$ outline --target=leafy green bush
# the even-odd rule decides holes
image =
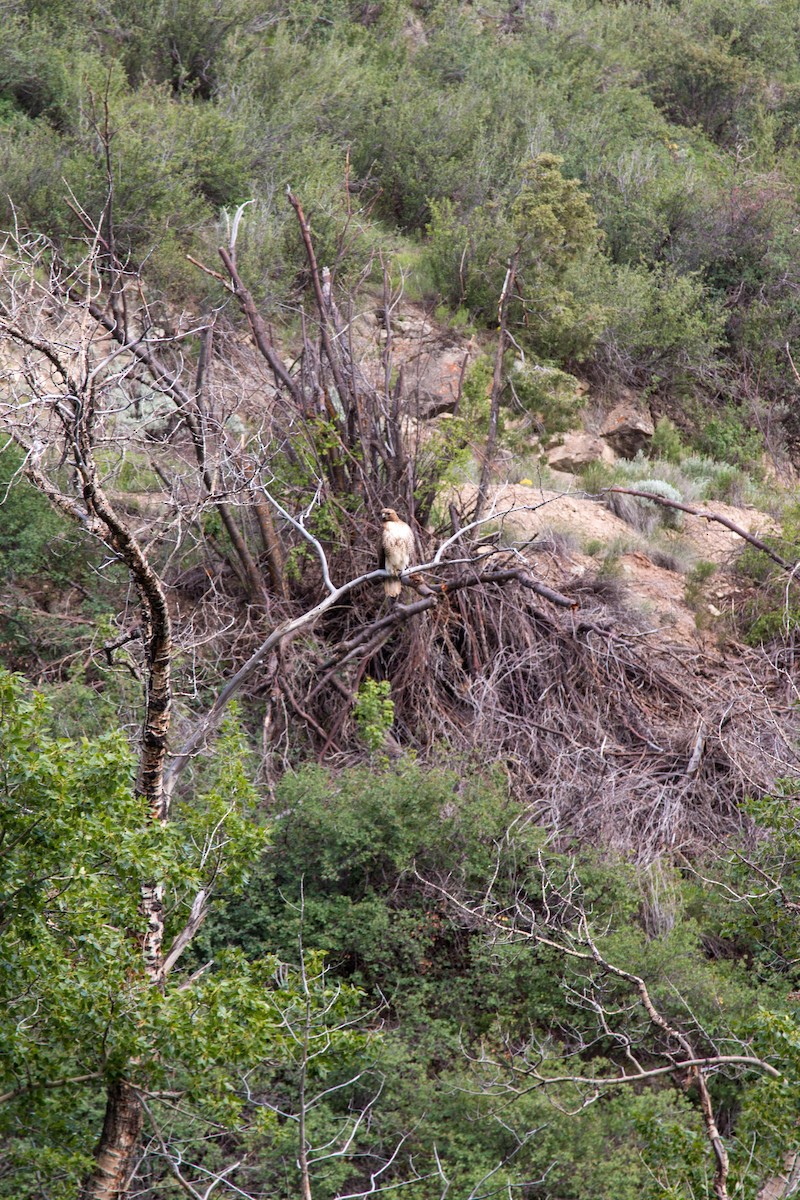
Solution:
[[[758,430],[748,426],[741,411],[730,403],[723,411],[712,416],[704,422],[693,440],[700,452],[718,461],[747,469],[752,474],[760,471],[763,452],[763,438]]]
[[[517,258],[517,287],[510,299],[510,320],[516,335],[544,358],[559,361],[584,358],[592,343],[599,319],[595,303],[578,289],[578,278],[583,262],[595,254],[600,240],[596,216],[577,180],[566,178],[561,171],[562,159],[545,153],[524,163],[509,190],[463,214],[449,198],[431,202],[431,220],[428,227],[432,275],[446,298],[455,306],[465,305],[488,324],[495,324],[507,268],[513,256]]]
[[[662,1197],[667,1184],[679,1195],[697,1193],[711,1156],[695,1096],[667,1083],[615,1090],[582,1109],[579,1089],[567,1082],[548,1093],[531,1085],[531,1054],[543,1074],[616,1074],[618,1046],[633,1043],[644,1063],[657,1062],[641,1047],[648,1034],[624,996],[628,984],[511,934],[503,919],[521,900],[529,920],[570,924],[569,907],[577,898],[593,924],[603,953],[620,968],[644,976],[654,1002],[676,1023],[702,1027],[710,1038],[748,1036],[760,984],[731,961],[704,953],[705,937],[716,946],[728,919],[723,896],[661,863],[658,881],[611,856],[580,849],[563,857],[544,846],[544,833],[524,819],[490,780],[400,763],[333,774],[314,767],[284,778],[275,799],[281,812],[268,850],[243,900],[233,900],[208,929],[200,954],[213,954],[231,941],[256,954],[262,945],[290,946],[300,933],[306,945],[324,945],[334,974],[364,987],[370,997],[387,1000],[389,1019],[379,1055],[386,1088],[372,1119],[373,1153],[389,1148],[402,1130],[416,1165],[439,1163],[463,1194],[491,1168],[512,1185],[545,1175],[565,1200],[583,1200],[588,1193],[609,1200]],[[461,898],[476,896],[486,905],[488,879],[492,879],[498,937],[488,939],[472,918],[462,919]],[[717,1101],[729,1105],[733,1128],[738,1107],[762,1086],[753,1076],[714,1082]],[[598,1030],[590,1005],[570,1001],[593,993],[600,983],[612,1029]],[[733,1145],[734,1170],[750,1171],[751,1153]],[[547,907],[545,878],[558,887],[557,911]],[[752,1113],[751,1137],[769,1136]],[[399,1161],[389,1174],[396,1183],[406,1177]],[[516,1134],[536,1128],[533,1140]],[[458,901],[447,903],[439,886]],[[421,1197],[436,1196],[420,1185]]]
[[[750,108],[764,84],[757,69],[749,68],[743,59],[731,53],[723,41],[712,36],[698,42],[688,33],[662,20],[658,31],[645,48],[644,77],[649,94],[670,120],[689,127],[700,125],[714,141],[723,142],[748,129],[750,121]]]
[[[766,555],[748,544],[736,560],[736,571],[743,579],[757,588],[750,597],[740,617],[745,639],[750,645],[761,645],[779,638],[791,638],[800,621],[800,606],[794,585],[787,586],[787,576]],[[764,535],[763,541],[789,562],[800,560],[800,505],[793,503],[784,508],[781,518],[781,533]]]
[[[583,401],[578,389],[578,380],[573,376],[554,368],[530,361],[515,360],[508,384],[515,408],[519,407],[534,420],[536,433],[545,448],[555,436],[577,426]]]
[[[679,432],[673,422],[667,417],[661,416],[656,423],[654,434],[647,448],[648,456],[652,459],[660,459],[673,464],[679,464],[686,451],[685,447]]]
[[[33,119],[44,118],[53,128],[66,129],[74,122],[79,91],[75,69],[75,59],[81,50],[81,38],[75,27],[62,31],[59,37],[51,36],[47,20],[41,15],[25,19],[22,14],[6,10],[0,31],[0,98],[11,103],[15,109]]]
[[[240,1050],[252,1063],[279,1045],[281,997],[269,987],[276,965],[218,960],[216,971],[188,993],[173,984],[160,990],[148,984],[142,965],[140,887],[144,879],[169,879],[168,939],[184,926],[197,891],[226,876],[233,892],[244,885],[250,864],[264,844],[263,830],[251,819],[254,796],[241,767],[241,738],[230,722],[202,799],[196,795],[167,826],[153,820],[132,788],[133,764],[125,737],[117,730],[97,738],[57,739],[49,731],[50,718],[42,696],[28,693],[20,680],[0,672],[0,765],[5,785],[0,827],[6,851],[0,861],[0,894],[3,898],[4,950],[0,979],[0,1072],[6,1102],[0,1109],[0,1129],[5,1157],[0,1195],[32,1198],[43,1193],[74,1198],[91,1159],[108,1084],[124,1073],[158,1089],[169,1078],[198,1097],[200,1142],[210,1124],[242,1112],[230,1082]],[[287,982],[282,1004],[290,1003],[296,986]]]
[[[383,746],[394,719],[394,705],[390,698],[391,684],[387,681],[376,681],[368,678],[360,687],[354,705],[354,716],[362,738],[372,752],[379,751]]]
[[[0,573],[7,581],[46,576],[56,585],[65,585],[77,576],[81,577],[88,566],[89,558],[88,546],[73,523],[56,511],[37,489],[20,474],[24,456],[17,447],[9,445],[0,452]]]
[[[661,263],[650,268],[643,266],[602,266],[594,286],[605,286],[606,327],[600,336],[596,352],[596,360],[610,375],[645,390],[691,394],[694,389],[713,379],[719,368],[725,322],[721,302],[711,295],[703,280],[697,275],[682,274]]]

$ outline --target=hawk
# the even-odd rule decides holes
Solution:
[[[381,512],[381,519],[383,523],[379,560],[379,566],[398,578],[391,578],[384,581],[385,596],[396,599],[401,595],[401,584],[399,576],[407,570],[414,555],[415,545],[413,531],[407,523],[401,520],[394,509],[384,508]]]

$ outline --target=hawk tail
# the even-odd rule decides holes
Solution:
[[[384,592],[386,597],[397,598],[401,595],[402,585],[399,578],[391,578],[384,581]]]

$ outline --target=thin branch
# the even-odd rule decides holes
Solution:
[[[530,1074],[541,1084],[550,1086],[560,1084],[577,1084],[594,1086],[603,1088],[637,1083],[645,1079],[692,1069],[711,1069],[728,1065],[750,1066],[776,1079],[782,1078],[781,1073],[770,1064],[757,1057],[744,1055],[714,1055],[675,1060],[663,1067],[643,1069],[633,1074],[606,1077],[602,1076],[584,1076],[573,1074],[561,1076],[542,1076],[535,1067],[524,1068],[524,1073]]]
[[[319,559],[324,583],[327,590],[330,594],[336,590],[330,578],[327,556],[320,542],[306,527],[304,522],[318,502],[321,492],[321,485],[320,483],[313,499],[299,519],[292,516],[269,491],[263,488],[263,495],[282,517],[312,545]]]
[[[41,1089],[49,1090],[93,1080],[101,1077],[101,1072],[93,1072],[85,1074],[67,1077],[57,1080],[27,1083],[0,1095],[0,1103],[6,1103],[21,1095]]]

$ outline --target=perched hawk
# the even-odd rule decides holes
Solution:
[[[379,561],[379,566],[399,578],[387,579],[384,583],[385,596],[397,599],[401,593],[401,584],[399,576],[408,569],[414,555],[415,544],[413,531],[410,526],[399,518],[395,510],[385,507],[381,512],[381,519],[383,523]]]

